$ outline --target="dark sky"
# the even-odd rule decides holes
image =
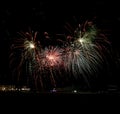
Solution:
[[[34,1],[25,2],[19,1],[10,2],[12,1],[6,2],[8,3],[4,2],[0,3],[0,37],[1,35],[0,42],[0,52],[1,50],[0,59],[0,82],[3,83],[7,81],[9,81],[8,72],[8,65],[9,46],[11,40],[14,35],[16,35],[16,32],[18,32],[22,30],[27,30],[30,26],[33,30],[42,32],[45,31],[54,33],[62,32],[63,27],[67,21],[71,21],[74,16],[77,17],[84,17],[84,19],[91,19],[96,16],[96,22],[98,26],[98,27],[103,28],[106,30],[110,40],[115,50],[120,50],[119,42],[119,38],[118,37],[120,31],[116,28],[118,28],[120,24],[119,4],[116,2],[108,1],[110,2],[101,1],[101,0],[94,2],[85,0],[76,2],[72,1],[57,1],[57,0],[53,2],[47,1],[40,1],[40,0],[36,2]]]

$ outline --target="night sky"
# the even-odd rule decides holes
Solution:
[[[97,25],[100,29],[103,29],[103,31],[107,36],[111,43],[113,50],[114,59],[110,66],[113,71],[111,71],[110,78],[108,79],[112,84],[112,82],[118,84],[120,81],[117,79],[120,79],[118,76],[119,76],[119,65],[120,56],[119,49],[120,51],[119,38],[119,34],[120,30],[118,29],[120,25],[120,21],[119,6],[117,2],[108,2],[102,1],[100,0],[95,2],[89,1],[89,2],[85,0],[81,2],[81,1],[77,2],[71,1],[67,2],[57,1],[52,2],[48,1],[40,1],[40,0],[36,2],[34,1],[25,2],[17,1],[5,3],[4,2],[0,3],[0,53],[1,51],[0,58],[0,83],[3,84],[7,84],[11,83],[11,76],[9,76],[9,59],[8,61],[10,45],[12,40],[16,35],[17,32],[24,31],[28,30],[29,26],[32,30],[41,32],[41,34],[46,31],[49,33],[53,34],[53,35],[57,33],[63,33],[65,23],[67,22],[71,23],[70,22],[74,23],[73,17],[79,18],[80,17],[85,20],[86,19],[91,19],[95,17],[97,17],[95,21]],[[117,64],[115,67],[113,66],[116,62]]]

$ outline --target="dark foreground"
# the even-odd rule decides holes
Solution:
[[[18,92],[14,91],[1,91],[0,94],[0,100],[3,100],[13,102],[15,101],[20,102],[24,101],[23,102],[27,101],[31,102],[31,101],[35,103],[49,102],[50,103],[57,102],[55,103],[60,102],[65,103],[63,102],[69,103],[70,101],[70,103],[74,102],[75,104],[75,102],[79,104],[98,104],[100,103],[104,105],[104,104],[111,105],[116,104],[120,105],[120,93],[119,91],[115,92],[104,91],[92,92],[76,92],[78,91],[70,92],[55,92],[57,91],[51,92],[42,92],[26,91],[28,92],[24,91],[16,91]]]
[[[66,111],[69,112],[74,111],[77,112],[75,113],[84,111],[84,112],[92,110],[93,111],[97,110],[97,112],[102,111],[105,109],[109,111],[111,110],[116,111],[117,108],[119,111],[120,101],[120,92],[112,92],[104,91],[106,92],[101,91],[97,92],[31,92],[33,91],[25,92],[19,92],[21,91],[13,92],[7,92],[3,91],[5,92],[0,92],[0,103],[1,109],[5,108],[4,112],[5,110],[6,112],[9,107],[11,110],[12,111],[22,112],[27,111],[31,112],[31,110],[34,112],[39,113],[43,112],[46,113],[50,112],[53,113],[53,112],[57,114],[56,111],[62,113]]]

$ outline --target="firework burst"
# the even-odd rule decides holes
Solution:
[[[109,53],[109,51],[106,47],[110,45],[110,43],[104,35],[99,34],[95,26],[90,22],[86,21],[81,27],[80,23],[78,27],[74,32],[74,34],[73,36],[69,36],[72,40],[69,41],[71,42],[66,42],[65,47],[63,53],[64,51],[63,57],[64,55],[65,67],[66,71],[72,73],[72,77],[73,76],[77,79],[82,76],[84,78],[88,85],[89,85],[89,81],[88,78],[92,77],[90,76],[95,76],[99,72],[102,67],[102,66],[106,59],[105,54],[105,53]]]
[[[60,73],[60,69],[63,63],[62,56],[62,50],[58,47],[48,46],[50,47],[47,47],[36,55],[36,63],[35,67],[36,71],[35,69],[36,75],[35,74],[37,80],[40,76],[40,78],[41,82],[40,80],[42,87],[43,85],[43,78],[47,77],[48,78],[49,76],[51,83],[52,86],[53,84],[53,87],[56,87],[56,82],[55,80],[57,75],[58,77]]]
[[[21,75],[26,75],[23,73],[26,73],[28,75],[32,75],[33,70],[32,72],[33,65],[32,67],[32,65],[35,60],[35,56],[38,50],[36,49],[38,49],[37,46],[39,43],[40,42],[36,42],[36,38],[37,32],[33,33],[34,32],[23,32],[19,33],[19,38],[16,39],[14,43],[13,43],[11,47],[10,62],[10,68],[13,68],[12,72],[13,74],[14,75],[12,76],[17,75],[17,79],[18,77],[17,81],[19,81],[21,77]],[[16,77],[14,77],[12,77],[14,78]]]

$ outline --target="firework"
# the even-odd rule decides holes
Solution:
[[[90,78],[92,76],[98,75],[97,74],[102,67],[103,64],[106,59],[105,57],[105,53],[109,53],[109,50],[107,48],[108,45],[110,45],[110,43],[105,36],[102,35],[98,33],[97,29],[96,29],[95,25],[89,24],[90,23],[86,21],[84,25],[80,26],[80,23],[78,27],[74,32],[74,35],[70,37],[69,35],[69,37],[73,39],[69,42],[66,42],[64,49],[64,53],[63,55],[65,67],[66,72],[68,72],[72,73],[72,77],[73,76],[77,79],[82,76],[84,78],[88,85],[89,85],[89,81],[88,78]]]
[[[33,33],[33,32],[20,33],[20,38],[14,41],[16,42],[12,45],[12,52],[10,56],[11,60],[11,64],[15,63],[16,60],[17,62],[18,63],[14,64],[15,69],[14,71],[18,72],[18,77],[23,74],[20,74],[25,67],[25,72],[28,76],[29,77],[33,78],[35,83],[36,87],[40,86],[42,88],[48,88],[45,86],[48,86],[57,87],[59,80],[63,81],[69,80],[71,77],[77,79],[81,78],[79,77],[83,77],[87,84],[89,85],[89,78],[99,72],[99,71],[103,64],[105,59],[106,59],[104,53],[109,52],[107,48],[108,45],[110,45],[109,40],[108,42],[107,38],[100,34],[99,33],[95,26],[90,22],[86,21],[84,24],[80,25],[75,29],[73,34],[68,36],[64,34],[65,40],[59,39],[57,39],[57,42],[62,42],[62,46],[57,45],[57,44],[53,46],[53,45],[42,46],[41,42],[36,39],[37,32]],[[47,34],[45,34],[45,38],[50,39],[50,38],[48,34],[46,31]]]
[[[45,77],[50,79],[51,86],[52,84],[54,88],[55,86],[56,88],[56,82],[55,80],[57,75],[58,77],[60,70],[60,69],[62,65],[63,62],[62,57],[62,50],[58,47],[48,46],[50,47],[47,47],[37,54],[36,63],[35,67],[36,71],[35,69],[36,75],[35,74],[37,80],[40,76],[40,80],[44,80],[42,79],[45,78]],[[40,81],[42,86],[43,86],[43,81]],[[40,75],[37,75],[38,74]]]
[[[22,32],[18,34],[20,35],[19,36],[13,43],[11,47],[10,62],[10,67],[14,69],[12,71],[13,75],[17,75],[17,79],[18,77],[17,81],[19,81],[22,75],[26,75],[23,73],[25,73],[30,76],[31,76],[33,71],[32,70],[33,66],[32,65],[34,60],[35,62],[35,56],[38,50],[36,49],[38,49],[37,46],[39,43],[40,42],[36,42],[36,38],[37,32],[33,33],[34,32],[25,32],[27,33]],[[14,76],[13,78],[15,78]]]

